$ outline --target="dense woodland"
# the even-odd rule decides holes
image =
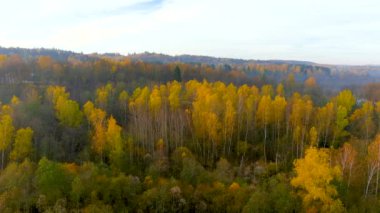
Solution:
[[[380,133],[380,85],[375,83],[337,90],[321,87],[320,75],[330,75],[330,68],[309,64],[285,63],[215,64],[177,62],[159,63],[148,62],[118,55],[103,55],[55,57],[51,54],[38,56],[27,54],[0,54],[0,166],[0,212],[373,212],[377,212],[380,207]]]

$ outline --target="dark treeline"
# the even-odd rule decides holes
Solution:
[[[248,65],[224,64],[213,65],[188,63],[149,63],[116,55],[79,57],[71,56],[61,60],[48,56],[27,57],[16,55],[0,55],[0,93],[2,101],[0,112],[0,147],[1,157],[0,188],[0,212],[215,212],[315,212],[376,211],[380,206],[378,198],[380,167],[380,137],[376,136],[380,129],[380,104],[376,98],[377,83],[370,84],[360,89],[360,98],[350,90],[333,91],[319,87],[318,75],[328,75],[328,70],[310,64],[254,63]]]

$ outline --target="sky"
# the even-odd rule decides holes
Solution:
[[[0,9],[0,46],[6,47],[43,48],[55,48],[86,53],[97,53],[115,52],[123,54],[139,53],[147,51],[172,55],[188,54],[247,59],[270,59],[301,60],[329,64],[369,65],[380,64],[380,1],[376,0],[106,0],[17,0],[7,1],[3,0]]]

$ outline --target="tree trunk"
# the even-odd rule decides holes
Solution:
[[[369,188],[372,178],[374,174],[375,168],[373,165],[372,168],[368,169],[370,170],[368,176],[366,187],[365,194],[365,198],[367,198],[369,190]]]
[[[264,156],[265,164],[267,162],[266,151],[266,146],[267,132],[267,126],[265,123],[264,132]]]
[[[1,168],[3,171],[4,167],[4,150],[2,150],[2,163]]]

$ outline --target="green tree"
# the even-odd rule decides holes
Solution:
[[[1,172],[0,181],[0,212],[31,212],[35,201],[34,194],[35,193],[32,181],[34,177],[35,168],[35,164],[27,159],[21,163],[13,162],[9,163],[5,169]]]
[[[36,187],[38,194],[46,196],[47,202],[53,204],[57,200],[66,196],[70,191],[71,181],[67,173],[64,169],[59,163],[50,161],[46,158],[42,158],[39,162],[35,175],[35,181]]]
[[[346,108],[339,105],[337,110],[336,117],[334,132],[334,135],[332,145],[335,146],[341,142],[341,139],[348,135],[348,132],[344,129],[348,126],[349,122],[347,118],[347,110]]]
[[[264,180],[262,184],[257,187],[250,197],[243,209],[244,213],[269,212],[300,212],[300,202],[292,191],[290,183],[285,174],[279,174],[266,180]]]
[[[67,99],[62,96],[60,96],[57,101],[55,107],[56,111],[56,115],[61,124],[65,126],[71,127],[73,128],[78,127],[82,124],[83,118],[83,114],[80,110],[78,103],[72,100]]]
[[[174,79],[179,82],[182,82],[182,74],[180,69],[178,65],[177,65],[174,70]]]

